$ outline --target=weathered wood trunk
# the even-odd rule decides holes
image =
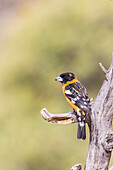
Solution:
[[[113,52],[112,54],[112,61],[110,66],[108,70],[107,70],[103,67],[101,63],[100,62],[100,66],[105,75],[105,79],[101,88],[96,98],[92,103],[91,105],[91,109],[87,115],[86,120],[87,125],[88,123],[90,135],[89,148],[85,166],[85,170],[108,170],[108,168],[111,156],[111,153],[113,149],[113,133],[112,128],[113,108]],[[60,124],[73,123],[77,122],[77,116],[74,111],[68,113],[62,114],[53,114],[49,113],[45,108],[41,112],[42,115],[45,120],[58,123]],[[79,170],[82,168],[80,164],[77,164],[70,169],[75,170]],[[112,168],[109,170],[113,169],[113,166]]]
[[[108,168],[109,163],[111,155],[111,151],[112,149],[110,145],[111,141],[112,143],[113,141],[110,140],[113,139],[112,128],[112,124],[113,106],[113,70],[112,65],[107,72],[106,70],[106,77],[102,86],[95,100],[92,105],[91,109],[91,113],[90,118],[91,118],[91,122],[89,126],[90,134],[90,141],[88,155],[87,157],[85,169],[88,170],[94,169],[95,170],[107,170]]]

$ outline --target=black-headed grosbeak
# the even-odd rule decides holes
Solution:
[[[90,100],[88,96],[88,94],[85,87],[79,82],[81,81],[78,81],[76,76],[73,73],[69,72],[65,72],[67,73],[63,73],[58,76],[55,80],[60,82],[62,83],[62,87],[63,93],[67,101],[75,111],[77,113],[78,117],[78,125],[77,138],[80,139],[85,140],[86,138],[85,120],[86,115],[89,109]]]

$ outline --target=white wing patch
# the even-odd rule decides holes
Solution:
[[[80,99],[77,95],[76,99],[77,97],[77,100],[81,100]]]
[[[88,108],[86,106],[82,105],[81,104],[81,108]]]
[[[75,98],[70,97],[72,103],[75,104],[75,102],[79,99]]]
[[[77,109],[77,115],[81,117],[81,113],[79,109]]]
[[[71,95],[72,95],[72,94],[70,90],[65,90],[65,93]]]
[[[74,104],[75,104],[75,100],[71,98],[71,102]]]

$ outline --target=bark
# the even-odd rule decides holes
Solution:
[[[100,63],[100,66],[105,75],[105,79],[101,88],[98,94],[91,107],[91,116],[90,114],[91,123],[89,127],[90,135],[90,141],[88,154],[85,167],[86,170],[92,170],[90,169],[99,170],[107,170],[108,168],[109,163],[111,155],[111,152],[113,148],[113,135],[112,126],[113,108],[113,55],[111,65],[107,71]]]
[[[108,70],[107,71],[101,63],[99,63],[99,64],[101,68],[105,75],[105,79],[99,92],[97,96],[93,102],[91,104],[91,110],[87,114],[86,123],[87,123],[89,127],[90,137],[89,144],[89,148],[85,166],[85,170],[108,170],[108,168],[111,156],[111,153],[113,149],[113,133],[112,128],[113,108],[113,52],[112,54],[112,61],[110,66]],[[77,116],[75,112],[73,111],[68,113],[62,114],[53,114],[49,113],[45,108],[41,112],[42,115],[45,120],[58,123],[60,124],[73,123],[77,122]],[[80,164],[78,164],[74,166],[70,169],[76,170],[78,167],[78,170],[82,168]],[[113,167],[109,168],[112,170],[113,168]]]

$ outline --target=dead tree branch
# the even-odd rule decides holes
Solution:
[[[112,128],[113,108],[113,52],[112,54],[112,61],[110,66],[108,70],[106,70],[100,63],[100,66],[105,75],[105,79],[99,92],[91,107],[92,113],[90,116],[91,120],[91,125],[89,129],[90,131],[90,141],[88,155],[87,157],[85,169],[88,170],[92,169],[97,170],[95,169],[103,170],[107,170],[108,168],[109,163],[111,155],[111,151],[113,150],[113,135]]]
[[[111,153],[113,149],[113,132],[112,128],[113,110],[113,51],[112,53],[112,59],[111,64],[108,70],[107,71],[101,63],[99,63],[99,64],[101,68],[105,75],[105,79],[99,92],[97,96],[93,102],[91,104],[91,109],[88,114],[87,112],[86,122],[89,126],[90,137],[89,148],[85,166],[85,170],[108,170],[108,168],[111,156]],[[59,124],[76,123],[77,121],[77,116],[76,112],[72,111],[64,114],[53,114],[48,112],[47,109],[42,109],[41,113],[44,119],[51,122],[55,122]],[[75,170],[79,170],[82,168],[80,164],[77,164],[70,169]],[[113,166],[109,169],[112,170]]]
[[[99,63],[101,69],[104,73],[106,76],[107,71],[102,64],[103,63]]]
[[[62,114],[53,114],[48,112],[46,108],[45,108],[41,110],[41,114],[43,118],[49,122],[61,124],[66,124],[73,123],[77,122],[77,116],[75,112],[74,111],[74,110],[70,112]]]

